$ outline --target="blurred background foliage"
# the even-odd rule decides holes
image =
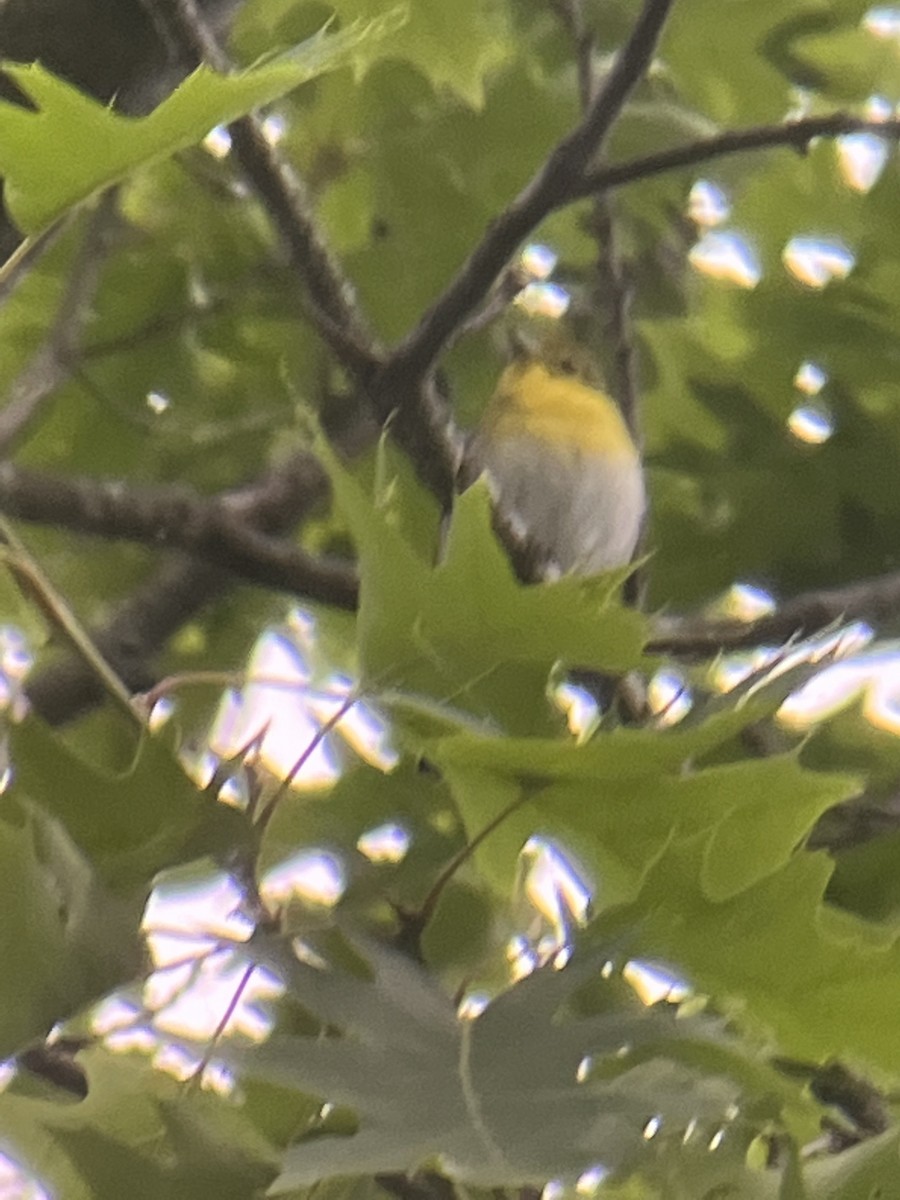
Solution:
[[[0,825],[1,1053],[10,1059],[58,1025],[85,1050],[70,1056],[76,1088],[22,1058],[0,1098],[0,1133],[13,1195],[111,1196],[258,1196],[275,1178],[282,1193],[434,1200],[499,1187],[644,1198],[898,1196],[897,1134],[887,1113],[900,1076],[895,1009],[900,980],[894,614],[854,637],[873,644],[844,674],[870,690],[829,721],[804,718],[802,702],[835,642],[665,668],[641,653],[652,625],[618,603],[613,583],[518,586],[490,533],[483,494],[457,506],[446,561],[436,568],[437,510],[396,451],[372,441],[349,464],[324,455],[332,486],[291,537],[311,553],[357,554],[364,588],[359,617],[246,583],[223,584],[156,651],[149,678],[182,680],[164,734],[142,739],[111,703],[55,732],[20,714],[23,671],[61,658],[59,629],[7,574],[0,585],[3,679],[11,726]],[[394,10],[375,0],[254,0],[200,5],[246,75],[192,78],[196,109],[169,113],[155,151],[115,172],[110,164],[193,62],[157,36],[152,4],[71,4],[8,2],[0,8],[0,56],[43,68],[7,76],[2,96],[32,95],[42,113],[0,102],[0,161],[9,209],[1,244],[43,234],[41,212],[67,211],[61,228],[13,286],[0,281],[0,393],[8,403],[67,305],[102,187],[119,187],[99,280],[64,371],[2,451],[14,466],[132,486],[176,484],[204,497],[249,484],[311,444],[312,417],[354,419],[353,386],[308,319],[304,283],[235,157],[226,123],[257,104],[266,139],[305,179],[318,228],[339,259],[374,333],[390,346],[408,333],[580,113],[573,12],[601,77],[643,8],[636,0],[418,0]],[[895,139],[868,132],[723,157],[663,172],[555,211],[534,231],[611,381],[623,353],[635,355],[650,506],[646,613],[720,612],[746,595],[765,602],[896,571],[900,517],[897,346],[900,256]],[[604,153],[618,164],[732,129],[843,110],[886,121],[900,102],[900,9],[852,0],[681,0]],[[509,1158],[493,1179],[475,1147],[485,1128],[463,1129],[461,1165],[440,1159],[440,1127],[416,1139],[392,1003],[438,1042],[440,999],[506,996],[513,977],[552,991],[540,966],[571,949],[615,966],[609,994],[556,998],[635,1045],[652,1040],[653,1086],[638,1072],[596,1092],[597,1119],[619,1102],[628,1128],[583,1147],[526,1136],[547,1118],[498,1091],[494,1135]],[[98,628],[159,569],[158,547],[90,538],[49,522],[16,528],[81,625]],[[605,721],[592,740],[575,738],[544,693],[557,661],[644,671],[663,698],[637,728]],[[491,330],[464,336],[441,360],[441,386],[461,427],[475,423],[504,363]],[[290,1056],[324,1031],[395,1047],[387,1066],[329,1067],[334,1096]],[[193,1078],[224,1013],[248,1043],[275,1026],[284,1060],[232,1056],[214,1097]],[[321,958],[349,975],[343,1001],[308,1003],[291,981]],[[363,1135],[376,1089],[404,1115],[371,1162]],[[158,928],[207,903],[214,915],[179,930],[202,947],[162,953]],[[516,1078],[501,1032],[471,1059],[486,1078]],[[438,1069],[415,1077],[414,1109],[437,1112],[448,1093]],[[658,1024],[659,1000],[701,1016],[689,1040]],[[360,924],[420,963],[415,969],[354,938]],[[54,155],[68,142],[88,183],[77,196]],[[285,677],[292,687],[242,686],[241,671]],[[202,142],[190,133],[200,111],[221,121]],[[74,85],[104,104],[82,122]],[[284,933],[305,939],[302,967],[285,951]],[[821,1067],[838,1057],[848,1064],[839,1088]],[[367,693],[349,714],[348,680],[360,678]],[[316,1179],[302,1148],[298,1137],[316,1138]],[[206,1025],[173,1010],[186,994]],[[187,1085],[146,1067],[151,1052]],[[799,1166],[824,1120],[818,1158]],[[622,270],[631,313],[622,327]]]

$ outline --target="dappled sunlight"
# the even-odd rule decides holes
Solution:
[[[861,23],[863,28],[877,38],[893,41],[900,47],[900,7],[893,5],[875,5],[864,14]]]
[[[177,702],[170,697],[164,696],[153,703],[147,718],[148,729],[152,732],[156,732],[167,724],[177,711]]]
[[[830,670],[836,659],[845,658],[860,651],[874,636],[871,628],[861,622],[854,622],[841,629],[806,639],[788,647],[760,647],[723,656],[710,668],[709,677],[713,686],[722,693],[730,692],[736,687],[744,685],[747,696],[764,689],[777,678],[806,664],[813,666],[822,663],[822,669],[814,675],[809,683],[813,684]],[[790,705],[792,698],[804,691],[802,687],[797,689],[784,704]]]
[[[327,908],[333,907],[340,899],[346,887],[345,869],[336,854],[315,849],[299,851],[265,873],[260,882],[260,894],[267,903],[275,906],[287,904],[292,899]]]
[[[153,1026],[160,1036],[199,1041],[210,1038],[215,1032],[247,970],[247,962],[239,955],[231,955],[226,965],[209,956],[200,963],[187,985],[173,991],[170,997],[163,1002],[147,1003],[154,1013]],[[256,966],[222,1032],[254,1042],[262,1041],[271,1030],[274,1017],[259,1004],[273,1001],[284,993],[283,985],[269,972]]]
[[[755,647],[751,649],[722,655],[707,671],[707,677],[713,690],[723,694],[728,693],[747,679],[761,671],[779,657],[779,649],[771,647]]]
[[[595,697],[586,689],[569,680],[565,680],[554,689],[552,695],[553,700],[565,717],[569,732],[580,740],[586,740],[595,729],[600,715],[599,705]]]
[[[793,382],[794,388],[811,401],[796,406],[787,419],[788,430],[797,440],[809,445],[821,445],[830,439],[836,428],[833,413],[823,400],[816,399],[829,382],[828,372],[819,364],[808,360],[802,363],[795,374]]]
[[[787,420],[787,427],[796,440],[809,445],[821,445],[827,442],[835,432],[834,420],[829,410],[822,403],[813,405],[807,404],[799,406],[792,411]]]
[[[235,1084],[229,1072],[216,1063],[206,1062],[199,1049],[186,1049],[179,1041],[202,1043],[226,1036],[238,1036],[249,1043],[263,1041],[273,1027],[272,1003],[284,994],[283,983],[267,968],[249,963],[239,947],[252,935],[254,925],[240,910],[242,896],[234,881],[222,874],[190,880],[173,871],[153,890],[142,925],[153,963],[137,997],[133,990],[109,996],[92,1014],[92,1028],[110,1052],[148,1054],[155,1067],[184,1081],[203,1068],[203,1088],[229,1095]]]
[[[124,993],[114,993],[96,1006],[92,1014],[91,1023],[93,1031],[99,1036],[105,1038],[121,1030],[131,1030],[145,1013],[143,1007],[132,995]]]
[[[408,830],[396,822],[390,822],[367,831],[357,839],[357,850],[373,863],[399,863],[404,859],[409,850],[412,838]]]
[[[838,141],[837,147],[838,167],[844,182],[855,191],[862,193],[869,191],[881,177],[890,152],[889,148],[884,139],[873,133],[867,132],[861,132],[846,135]]]
[[[184,958],[186,945],[195,937],[198,946],[208,948],[210,941],[220,939],[233,943],[245,942],[252,935],[253,923],[242,913],[243,893],[231,876],[221,872],[200,874],[199,870],[192,872],[171,872],[164,876],[149,898],[142,923],[155,966],[166,966]]]
[[[559,260],[559,256],[551,247],[541,243],[529,243],[522,251],[519,257],[519,266],[526,275],[536,282],[548,279],[555,269]]]
[[[610,1170],[601,1164],[596,1164],[581,1174],[576,1181],[575,1190],[579,1196],[594,1196],[610,1174]]]
[[[775,597],[768,591],[757,585],[745,582],[736,582],[706,611],[710,617],[750,622],[770,614],[776,607]]]
[[[28,640],[22,631],[11,624],[0,625],[0,712],[5,712],[13,722],[20,720],[24,717],[28,709],[28,703],[23,690],[23,685],[34,664],[34,658]]]
[[[490,995],[483,991],[473,991],[464,995],[457,1005],[457,1017],[463,1021],[474,1021],[487,1009],[491,1001]]]
[[[735,232],[713,231],[703,235],[690,251],[688,257],[691,264],[698,272],[720,282],[727,282],[746,289],[754,289],[762,278],[762,267],[756,252],[745,237]]]
[[[288,129],[288,122],[283,114],[273,112],[264,117],[261,123],[261,132],[266,143],[271,146],[277,146],[284,138]]]
[[[654,673],[647,686],[647,705],[650,712],[656,719],[657,726],[663,728],[678,724],[691,710],[693,703],[692,692],[684,676],[675,668],[667,668]]]
[[[864,194],[870,190],[881,176],[893,147],[883,138],[874,133],[862,131],[845,135],[835,142],[839,172],[846,185],[855,191]],[[888,120],[894,116],[894,107],[886,97],[876,95],[869,98],[862,113],[866,119],[875,122]]]
[[[646,961],[629,960],[622,970],[622,975],[644,1005],[651,1006],[660,1002],[681,1003],[691,995],[691,988],[683,979],[666,967]]]
[[[148,1024],[137,1023],[131,1026],[113,1030],[103,1038],[104,1047],[113,1053],[124,1054],[138,1053],[149,1056],[160,1047],[160,1039],[158,1033]]]
[[[646,1142],[655,1138],[662,1128],[662,1121],[660,1117],[654,1116],[648,1120],[642,1131],[642,1136]]]
[[[558,319],[567,312],[571,304],[571,295],[566,289],[556,283],[546,282],[529,283],[516,295],[515,304],[531,316]]]
[[[44,1188],[33,1174],[0,1149],[0,1200],[54,1200],[53,1193]]]
[[[231,135],[226,126],[216,126],[206,135],[201,144],[204,150],[212,157],[217,160],[222,160],[230,154],[232,146]]]
[[[688,197],[687,214],[696,225],[706,229],[712,228],[721,224],[728,219],[731,213],[731,206],[726,192],[719,185],[707,180],[698,180],[692,187]]]
[[[277,778],[285,778],[306,746],[313,742],[321,727],[311,712],[305,690],[310,684],[311,674],[300,650],[285,635],[269,630],[258,640],[247,666],[248,684],[241,690],[232,689],[225,695],[209,739],[210,748],[223,759],[230,759],[253,741],[257,741],[258,761]],[[296,786],[317,787],[334,781],[339,773],[339,761],[332,743],[323,742],[310,752]],[[276,684],[252,682],[256,677],[280,681]]]
[[[273,1021],[265,1005],[283,993],[282,984],[267,970],[258,966],[250,972],[239,946],[253,935],[254,923],[243,913],[244,896],[235,881],[223,873],[191,878],[186,873],[170,872],[152,892],[142,923],[154,967],[144,983],[139,1011],[133,1000],[127,1000],[122,1007],[108,1006],[97,1011],[98,1032],[105,1032],[109,1047],[122,1050],[166,1046],[166,1038],[206,1039],[214,1036],[224,1013],[228,1013],[227,1032],[258,1042],[267,1035]],[[130,1028],[128,1022],[129,1011],[134,1019]]]
[[[788,241],[782,253],[782,260],[789,273],[797,280],[811,289],[820,290],[832,281],[845,279],[854,268],[856,260],[852,250],[839,238],[833,237],[795,236]]]
[[[205,746],[199,749],[194,746],[187,745],[180,750],[179,759],[185,771],[198,788],[203,789],[207,788],[213,780],[220,764],[218,757]]]
[[[795,731],[804,731],[860,700],[864,717],[874,726],[893,733],[900,732],[900,650],[894,642],[857,655],[846,661],[825,668],[795,693],[782,705],[778,715],[782,724]]]
[[[241,689],[231,689],[224,695],[210,737],[210,748],[225,761],[254,745],[257,762],[278,779],[290,778],[292,788],[318,788],[334,782],[340,775],[348,750],[363,760],[387,770],[397,759],[389,748],[387,727],[363,700],[352,701],[352,680],[331,672],[321,684],[315,682],[310,664],[316,630],[295,617],[288,633],[269,628],[257,642],[247,667],[248,683]]]
[[[552,961],[562,967],[571,948],[576,931],[589,921],[592,910],[594,890],[584,869],[577,863],[571,854],[554,840],[541,836],[531,836],[520,851],[514,897],[520,929],[509,942],[506,955],[514,978],[521,978],[537,967]]]
[[[828,372],[819,364],[809,361],[804,361],[798,369],[793,381],[795,389],[810,397],[818,395],[826,385],[829,379]]]
[[[560,319],[569,309],[572,298],[568,289],[549,280],[558,263],[558,255],[550,246],[538,243],[532,243],[525,246],[517,261],[518,272],[525,282],[513,299],[514,304],[530,316],[552,320]]]
[[[154,415],[159,416],[168,411],[171,406],[171,397],[159,390],[152,390],[147,392],[145,399],[146,406]]]

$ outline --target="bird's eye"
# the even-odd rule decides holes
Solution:
[[[563,357],[558,363],[560,374],[573,375],[577,374],[577,366],[573,358],[569,357]]]

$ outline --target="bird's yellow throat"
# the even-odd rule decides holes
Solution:
[[[483,417],[484,432],[490,438],[502,438],[518,434],[532,437],[549,447],[601,455],[620,460],[637,459],[637,451],[618,407],[605,393],[586,382],[571,370],[559,370],[538,359],[513,361],[504,371]]]

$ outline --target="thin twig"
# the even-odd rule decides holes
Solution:
[[[493,832],[497,829],[519,808],[530,798],[524,788],[522,793],[509,803],[476,834],[450,861],[439,874],[429,891],[416,914],[421,929],[426,928],[445,888],[465,863],[471,859],[475,852]]]
[[[575,59],[578,76],[579,95],[582,111],[587,111],[593,99],[595,88],[593,65],[594,39],[592,32],[585,22],[582,0],[552,0],[552,6],[571,39],[575,53]]]
[[[61,478],[7,463],[0,463],[0,512],[21,520],[52,525],[113,540],[126,540],[158,548],[178,549],[202,558],[255,584],[346,609],[356,607],[358,586],[355,568],[350,562],[317,558],[287,539],[270,537],[249,525],[233,507],[242,501],[224,497],[205,498],[182,485],[139,486],[121,481]],[[321,467],[309,455],[295,457],[296,472],[309,471],[324,492]]]
[[[638,20],[581,123],[552,150],[530,182],[495,220],[446,290],[397,349],[389,365],[391,375],[407,386],[410,378],[424,379],[455,330],[477,309],[520,244],[551,211],[571,201],[575,195],[584,195],[583,180],[591,160],[600,150],[624,104],[645,73],[657,45],[673,0],[645,0]]]
[[[900,616],[900,571],[834,588],[803,593],[785,602],[768,615],[749,622],[678,617],[661,617],[656,619],[654,637],[646,648],[648,653],[665,653],[687,656],[710,656],[725,650],[735,650],[769,644],[782,644],[793,638],[810,636],[840,622],[860,620],[875,624],[896,622]]]
[[[622,255],[617,230],[609,200],[606,196],[599,194],[594,197],[592,232],[602,253],[598,261],[598,270],[606,277],[603,289],[611,316],[610,327],[615,373],[612,390],[625,418],[633,439],[640,440],[639,401],[636,354],[631,329],[631,308],[633,291]],[[581,0],[554,0],[554,6],[573,43],[578,74],[580,99],[583,111],[589,110],[595,91],[593,62],[594,38],[585,21]]]
[[[152,662],[170,636],[207,605],[222,596],[234,583],[234,575],[222,568],[180,555],[162,567],[137,589],[106,625],[90,633],[92,642],[131,693],[148,691],[157,678]],[[243,520],[268,534],[282,534],[291,529],[323,494],[323,476],[317,482],[304,473],[296,473],[292,460],[237,494],[233,502]],[[102,700],[104,694],[93,675],[78,658],[67,657],[33,673],[26,682],[25,693],[35,710],[53,725],[70,721]]]
[[[249,963],[245,969],[233,992],[228,1004],[210,1039],[207,1047],[196,1069],[186,1082],[201,1085],[203,1076],[211,1062],[216,1048],[221,1040],[229,1023],[234,1015],[245,991],[256,968],[256,963]]]
[[[39,413],[46,399],[69,378],[80,351],[80,340],[91,313],[91,308],[112,243],[116,222],[114,192],[108,192],[90,216],[79,248],[70,270],[55,318],[43,343],[11,384],[0,414],[0,455],[7,457]]]
[[[638,363],[631,318],[633,287],[623,255],[611,194],[597,193],[593,198],[590,227],[598,248],[596,269],[599,282],[598,292],[603,296],[608,317],[608,340],[612,348],[612,370],[611,390],[619,406],[634,442],[641,449],[642,443]],[[584,18],[582,0],[555,0],[554,6],[572,41],[576,59],[582,109],[588,111],[595,93],[593,36]],[[625,587],[626,600],[640,608],[647,591],[646,563],[629,577]],[[637,546],[633,557],[642,557],[642,546]]]
[[[139,729],[145,729],[145,718],[131,702],[130,692],[99,650],[89,634],[38,564],[4,519],[0,517],[0,559],[12,574],[24,596],[37,606],[54,631],[61,634],[102,688]]]
[[[294,266],[305,283],[312,303],[311,315],[321,336],[356,378],[366,378],[378,364],[377,347],[351,285],[328,246],[314,218],[312,202],[303,179],[282,158],[266,138],[260,122],[252,115],[237,120],[229,128],[235,157],[266,208],[287,247]],[[190,56],[227,75],[233,66],[195,0],[143,0],[158,27],[166,29],[172,39]]]
[[[575,186],[573,194],[579,199],[650,178],[656,175],[687,166],[696,166],[721,158],[752,150],[786,147],[802,152],[807,150],[811,141],[820,137],[832,138],[863,132],[894,140],[900,139],[900,118],[879,121],[856,117],[841,111],[823,116],[809,117],[777,124],[753,126],[704,138],[626,162],[589,170]]]
[[[183,672],[165,677],[157,682],[152,688],[138,698],[149,712],[158,701],[186,688],[209,687],[217,690],[261,687],[302,693],[305,697],[320,701],[340,701],[346,697],[345,690],[313,688],[298,678],[234,671],[199,670]]]
[[[260,815],[258,823],[260,828],[265,829],[275,810],[297,776],[309,760],[314,752],[360,699],[361,693],[355,690],[346,696],[334,713],[317,729],[298,758],[284,777],[273,795]]]
[[[67,214],[42,233],[20,241],[8,258],[0,264],[0,308],[4,305],[20,283],[40,261],[46,251],[50,249],[72,222],[73,218],[71,214]]]
[[[580,124],[552,150],[530,182],[495,220],[447,289],[391,354],[367,384],[366,393],[381,421],[391,420],[391,430],[443,507],[448,509],[457,483],[463,447],[450,426],[432,377],[439,356],[483,304],[520,244],[548,213],[568,201],[593,157],[598,153],[628,97],[647,69],[673,0],[646,0],[631,34]],[[520,576],[529,577],[533,555],[517,538],[503,538]]]

